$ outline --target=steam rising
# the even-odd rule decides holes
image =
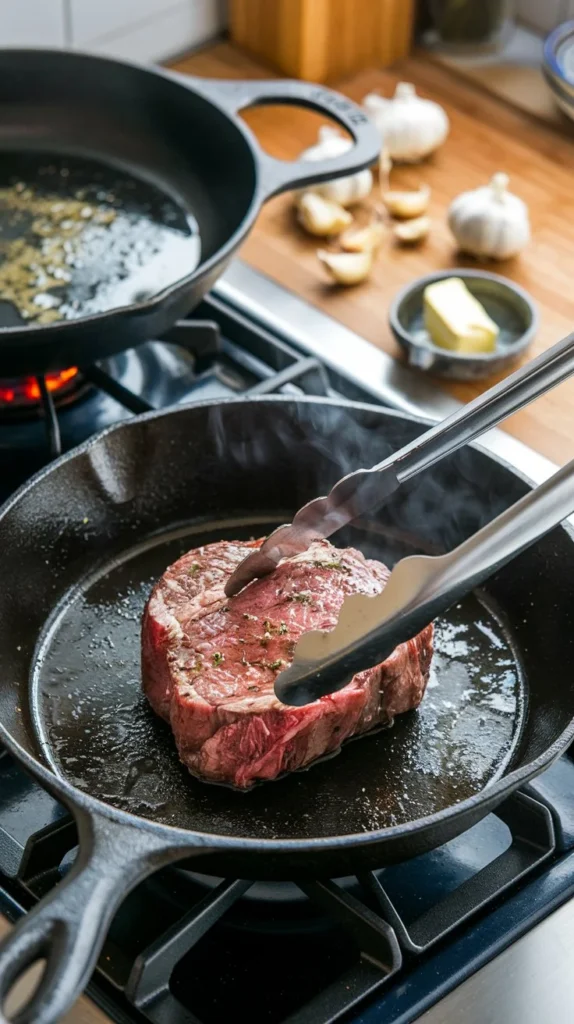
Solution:
[[[217,459],[241,472],[243,481],[238,498],[248,506],[252,480],[265,474],[270,499],[274,492],[278,474],[291,480],[292,505],[284,510],[287,517],[310,499],[326,494],[343,475],[382,461],[405,444],[419,430],[401,417],[382,421],[380,415],[333,402],[316,400],[297,404],[297,419],[285,414],[286,406],[266,400],[263,407],[257,402],[246,402],[241,415],[234,418],[235,431],[231,433],[223,407],[215,406],[209,409],[208,428]],[[488,473],[488,460],[469,449],[461,450],[403,485],[391,500],[360,522],[363,534],[387,528],[394,535],[402,535],[419,550],[437,554],[452,549],[507,507],[514,499],[501,486],[500,473]],[[333,542],[340,545],[347,543],[344,530],[334,535]]]

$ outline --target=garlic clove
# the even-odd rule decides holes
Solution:
[[[382,199],[387,209],[392,216],[404,218],[411,218],[418,217],[425,213],[428,207],[430,196],[430,188],[427,186],[421,186],[418,190],[412,191],[406,191],[392,190],[382,193]]]
[[[317,255],[335,282],[342,285],[349,286],[359,284],[368,277],[372,269],[374,261],[373,251],[332,253],[325,250],[318,250]]]
[[[352,223],[352,215],[337,203],[326,199],[312,192],[306,192],[298,198],[297,209],[298,222],[311,234],[320,237],[327,237],[338,234]]]
[[[341,248],[347,252],[377,252],[383,242],[385,234],[385,228],[383,223],[379,220],[374,220],[363,228],[352,228],[347,231],[341,236],[340,240]]]
[[[415,243],[421,241],[426,238],[430,230],[431,222],[429,217],[425,215],[396,224],[393,229],[393,234],[396,239],[403,243]]]

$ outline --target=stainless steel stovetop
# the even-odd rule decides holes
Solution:
[[[216,1024],[244,1014],[254,1024],[330,1024],[337,1019],[358,1024],[404,1024],[419,1019],[429,1024],[537,1024],[545,1018],[557,1024],[574,1021],[574,778],[574,763],[567,756],[505,808],[438,852],[363,879],[312,885],[306,897],[291,883],[273,887],[197,877],[172,869],[140,886],[119,913],[89,993],[70,1014],[66,1024],[148,1024]],[[171,346],[154,342],[90,373],[91,397],[60,414],[60,442],[64,449],[110,421],[151,406],[221,394],[300,390],[315,394],[340,394],[437,420],[457,406],[428,379],[400,365],[355,334],[240,262],[230,268],[196,316],[210,322],[199,341],[194,317],[170,335]],[[74,830],[64,812],[0,752],[0,911],[12,921],[58,880],[74,853]],[[555,470],[554,465],[501,430],[493,430],[481,442],[537,484]],[[34,458],[43,441],[43,424],[22,423],[10,433]],[[264,1003],[240,1002],[254,989],[250,960],[263,957],[267,982]],[[145,986],[153,974],[151,958],[159,948],[165,960],[165,986],[159,993]],[[210,979],[213,998],[200,987],[217,959],[224,964],[224,973]],[[401,958],[387,955],[389,926],[399,939]],[[133,963],[138,958],[144,965],[144,986],[134,987]],[[6,426],[0,428],[0,463],[10,455]],[[276,972],[274,951],[281,947],[281,963],[291,962],[290,973]],[[214,926],[206,932],[196,907],[212,915]],[[170,953],[164,937],[175,932],[177,950]],[[181,907],[194,908],[181,919]]]

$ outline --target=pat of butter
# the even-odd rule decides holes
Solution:
[[[424,294],[424,324],[434,344],[443,348],[463,353],[480,353],[494,351],[499,331],[498,326],[488,315],[484,308],[470,292],[462,279],[454,277],[440,280],[426,287]]]

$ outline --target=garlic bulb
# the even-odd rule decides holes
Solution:
[[[430,188],[427,186],[420,186],[418,190],[409,191],[395,190],[384,192],[381,197],[387,209],[393,217],[408,218],[418,217],[425,213],[428,207],[430,196]]]
[[[318,250],[317,255],[336,283],[348,286],[357,284],[363,281],[371,272],[374,260],[373,251],[361,252],[350,252],[334,253],[323,250]]]
[[[396,224],[393,229],[393,234],[398,241],[402,243],[409,243],[414,244],[426,238],[430,230],[431,222],[429,216],[421,216]]]
[[[505,259],[517,254],[529,242],[530,234],[528,208],[522,200],[508,191],[508,176],[503,173],[496,173],[488,185],[462,193],[451,203],[448,213],[448,224],[461,250],[479,257],[490,257],[496,259]]]
[[[312,191],[325,198],[333,201],[345,207],[353,204],[367,197],[371,191],[373,183],[372,171],[366,169],[347,176],[330,180],[312,186]],[[343,136],[335,129],[328,126],[324,126],[319,129],[318,143],[301,153],[301,159],[312,162],[337,156],[346,152],[351,148],[353,143],[350,139]]]
[[[306,192],[299,198],[297,210],[298,218],[303,227],[311,234],[321,237],[327,237],[338,234],[352,223],[352,215],[339,205],[311,192]]]
[[[409,83],[398,83],[393,99],[384,98],[375,92],[367,95],[362,102],[364,107],[380,132],[383,142],[392,160],[403,162],[417,162],[432,152],[445,141],[449,128],[449,120],[443,108],[436,103],[418,96],[414,86]]]
[[[385,228],[383,224],[380,220],[375,219],[369,224],[362,228],[351,228],[342,235],[340,239],[340,244],[343,250],[347,252],[377,252],[384,240]]]

